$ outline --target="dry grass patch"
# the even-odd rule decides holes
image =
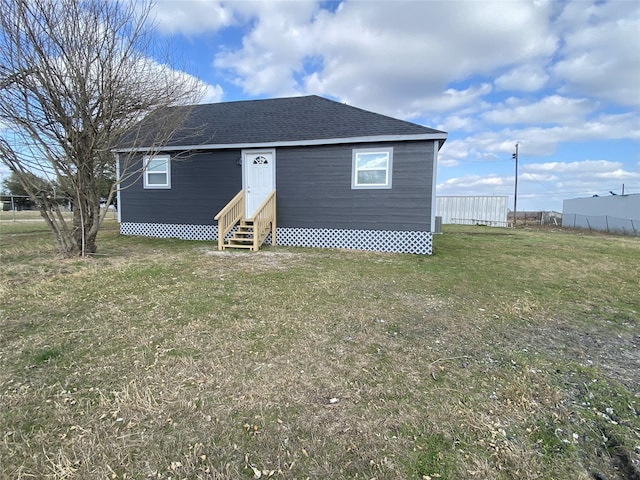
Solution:
[[[638,310],[636,281],[640,244],[632,240],[541,231],[453,229],[437,239],[435,257],[305,249],[267,248],[257,253],[218,253],[210,243],[121,237],[111,228],[102,233],[100,255],[90,260],[61,262],[42,243],[46,232],[26,234],[19,245],[2,235],[3,269],[0,320],[0,400],[5,407],[0,415],[2,478],[307,478],[448,479],[632,478],[640,442],[638,413]],[[600,269],[620,273],[612,290],[602,285]]]

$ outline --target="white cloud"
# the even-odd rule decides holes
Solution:
[[[219,85],[214,86],[209,84],[204,84],[204,94],[200,102],[201,104],[214,103],[219,102],[222,100],[224,93],[223,88]]]
[[[586,161],[562,162],[553,162],[535,163],[527,166],[528,170],[534,172],[539,172],[543,173],[550,172],[575,175],[580,175],[585,174],[592,175],[613,170],[617,170],[622,167],[622,163],[603,160],[584,160]]]
[[[551,95],[534,102],[512,97],[508,99],[503,103],[493,106],[492,110],[483,114],[483,119],[489,122],[500,124],[573,124],[580,123],[586,115],[594,111],[597,106],[594,102],[584,98],[569,98],[556,95]]]
[[[241,2],[233,4],[243,15],[255,17],[255,27],[243,39],[241,50],[224,50],[215,56],[214,64],[216,68],[231,72],[234,76],[234,83],[240,86],[251,95],[257,96],[265,93],[278,96],[294,95],[302,90],[296,78],[298,72],[304,71],[304,63],[313,51],[313,39],[307,30],[312,24],[317,8],[314,2]]]
[[[440,166],[447,167],[454,167],[459,165],[458,161],[454,159],[448,158],[439,157],[438,160],[437,164],[440,168]]]
[[[550,72],[562,81],[567,92],[589,91],[603,96],[640,102],[637,84],[640,60],[636,45],[638,27],[636,9],[629,7],[572,3],[563,6],[554,2],[372,2],[344,1],[336,11],[323,10],[318,2],[310,1],[280,2],[246,1],[232,3],[209,0],[170,1],[161,0],[156,7],[159,25],[164,31],[189,35],[237,24],[251,28],[243,38],[241,48],[227,46],[215,55],[215,67],[233,76],[235,84],[252,96],[276,96],[315,93],[329,96],[348,103],[403,118],[415,118],[425,114],[458,109],[490,93],[491,87],[486,81],[461,88],[450,86],[473,75],[490,76],[508,69],[492,81],[498,90],[534,92],[550,83]],[[561,46],[559,64],[545,66]],[[619,21],[620,9],[630,11],[628,18]]]
[[[620,181],[631,180],[640,180],[640,175],[632,172],[629,172],[621,168],[611,171],[598,173],[595,177],[601,179],[611,179]]]
[[[436,188],[441,189],[454,187],[458,189],[474,189],[480,187],[489,187],[493,188],[497,187],[501,187],[507,184],[508,179],[504,177],[493,174],[487,176],[469,175],[462,177],[454,178],[447,180]],[[511,178],[510,186],[514,184]]]
[[[212,32],[231,25],[235,23],[233,10],[223,2],[215,0],[156,0],[154,11],[154,19],[158,29],[162,32],[170,34],[181,33],[188,36],[206,32]]]
[[[559,176],[552,174],[537,174],[526,171],[519,175],[519,180],[541,182],[552,182],[558,180]]]
[[[465,116],[453,115],[446,118],[434,128],[445,131],[470,131],[474,128],[475,124],[471,116]]]
[[[450,81],[462,80],[472,74],[489,74],[499,67],[549,54],[555,49],[556,39],[549,30],[547,20],[548,8],[543,4],[537,6],[528,2],[489,3],[485,2],[361,2],[345,1],[336,12],[317,10],[312,2],[274,2],[278,15],[258,17],[254,28],[244,37],[242,48],[219,53],[216,57],[215,65],[234,74],[238,83],[250,94],[286,95],[294,91],[324,94],[376,111],[393,114],[411,107],[422,106],[441,96]],[[448,101],[442,100],[430,109],[456,108],[461,98],[454,95],[458,89],[450,88]],[[307,68],[306,61],[310,57],[317,60],[312,69]],[[261,14],[254,3],[249,3],[255,8],[254,15]],[[243,14],[248,15],[250,8],[245,6]],[[475,87],[485,93],[486,86]]]
[[[449,149],[453,147],[457,152],[466,152],[466,157],[481,158],[478,152],[493,153],[505,156],[513,152],[515,143],[520,143],[521,153],[530,157],[552,155],[556,150],[557,145],[563,142],[581,142],[617,139],[640,140],[640,126],[635,115],[630,113],[608,115],[602,114],[587,122],[552,126],[551,127],[533,126],[518,129],[508,128],[497,130],[489,130],[473,135],[446,143],[441,151],[442,155],[449,155]]]
[[[418,115],[418,112],[424,114],[425,111],[434,112],[443,112],[462,109],[467,106],[474,105],[478,106],[482,104],[482,97],[490,93],[493,87],[488,83],[483,83],[478,86],[470,87],[464,90],[460,90],[452,88],[447,89],[443,92],[440,92],[436,95],[431,95],[408,103],[414,112],[403,112],[400,116],[407,118]]]
[[[543,88],[549,80],[549,76],[541,65],[534,63],[529,63],[512,69],[496,78],[495,85],[498,90],[507,90],[529,92],[534,92]]]
[[[564,44],[560,51],[560,59],[552,68],[553,74],[565,83],[561,91],[586,94],[616,102],[621,105],[640,105],[640,55],[638,50],[640,25],[640,5],[636,2],[608,2],[591,4],[581,1],[569,4],[558,21],[559,25],[569,30],[564,34]]]
[[[151,60],[148,67],[143,65],[144,70],[141,70],[141,74],[149,76],[149,82],[153,82],[159,78],[164,77],[164,81],[170,84],[182,85],[191,92],[187,97],[179,99],[184,103],[189,104],[196,102],[201,103],[211,103],[220,101],[223,96],[223,88],[219,85],[212,85],[205,82],[195,76],[180,70],[176,70],[165,64],[160,64]]]
[[[640,56],[637,49],[639,8],[635,2],[588,3],[583,1],[565,3],[516,1],[504,2],[366,2],[346,0],[334,11],[325,10],[319,2],[303,0],[289,2],[189,0],[159,0],[155,9],[160,30],[189,36],[234,25],[249,29],[243,38],[241,47],[227,45],[215,55],[215,66],[233,77],[236,84],[252,96],[274,96],[313,93],[323,94],[351,104],[404,118],[416,118],[428,112],[450,111],[474,101],[490,92],[484,80],[461,88],[452,86],[473,76],[496,77],[493,83],[498,90],[534,92],[555,81],[561,81],[565,92],[589,93],[627,104],[640,102]],[[553,66],[552,58],[559,54],[561,60]]]
[[[486,175],[476,175],[472,174],[455,177],[449,179],[436,185],[436,196],[454,195],[461,196],[477,196],[512,195],[514,186],[513,177],[505,176],[494,173],[490,173]]]
[[[465,139],[456,139],[452,140],[447,140],[442,148],[439,153],[439,159],[454,160],[466,160],[469,155],[469,145]]]
[[[588,183],[593,185],[591,186],[600,185],[610,186],[621,182],[636,182],[640,181],[640,172],[632,172],[625,170],[621,162],[585,160],[586,161],[572,162],[565,164],[561,163],[555,166],[554,171],[558,174],[565,176],[564,184],[573,184]],[[529,168],[535,170],[535,166],[531,166],[534,168]]]

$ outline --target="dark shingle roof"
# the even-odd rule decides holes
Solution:
[[[343,139],[348,142],[357,139],[375,137],[421,137],[445,140],[447,133],[364,110],[317,96],[312,96],[216,103],[186,107],[172,107],[168,113],[181,114],[180,109],[190,109],[184,125],[171,138],[166,147],[191,147],[204,146],[221,148],[225,146],[321,143],[336,143]],[[138,148],[144,147],[138,142]]]

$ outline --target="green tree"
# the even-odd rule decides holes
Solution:
[[[16,207],[25,208],[33,208],[35,203],[23,186],[23,184],[15,173],[12,173],[9,177],[5,178],[2,183],[3,190],[6,194],[14,197],[12,202]],[[52,184],[46,180],[39,177],[29,172],[29,183],[33,185],[35,191],[39,192],[40,196],[49,194],[53,192]]]

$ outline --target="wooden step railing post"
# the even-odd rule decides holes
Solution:
[[[271,229],[273,243],[275,237],[276,205],[276,190],[273,190],[262,203],[256,211],[254,215],[249,221],[252,221],[254,226],[253,250],[257,251]]]
[[[213,219],[218,221],[218,250],[223,250],[224,246],[224,238],[231,230],[244,216],[244,200],[244,191],[242,189]]]
[[[271,244],[272,246],[276,246],[276,198],[275,191],[274,191],[272,208],[273,212],[271,224]]]

